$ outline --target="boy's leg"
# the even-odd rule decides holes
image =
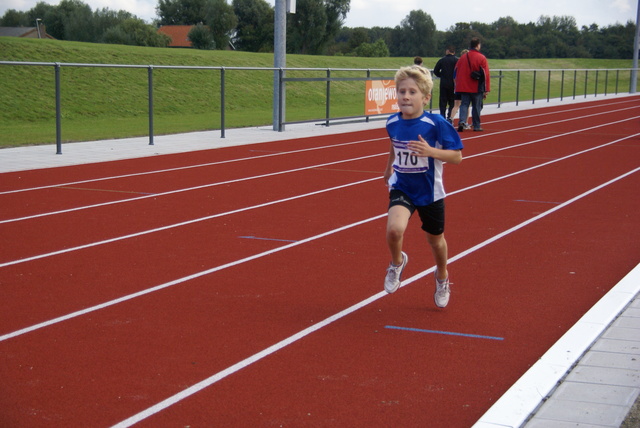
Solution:
[[[390,208],[388,212],[388,218],[386,234],[387,243],[390,251],[392,263],[395,265],[400,265],[403,261],[402,252],[403,236],[408,224],[411,214],[410,210],[401,205],[395,205]]]
[[[437,269],[437,279],[443,280],[448,278],[447,264],[448,256],[448,246],[443,234],[438,235],[434,235],[426,233],[428,242],[431,247],[434,258],[436,263]]]
[[[444,236],[445,224],[445,200],[441,199],[427,206],[417,208],[423,223],[422,229],[426,232],[427,240],[432,250],[432,253],[436,263],[436,290],[434,296],[435,305],[441,308],[446,307],[449,301],[450,293],[447,265],[448,261],[448,247]]]
[[[408,221],[411,215],[411,211],[406,207],[401,205],[393,205],[389,210],[387,228],[387,242],[391,253],[392,261],[387,270],[384,282],[384,288],[387,293],[394,293],[400,287],[402,273],[408,261],[408,256],[402,250],[403,236],[408,224]]]
[[[427,232],[427,238],[431,246],[437,267],[436,274],[436,290],[434,294],[434,299],[436,306],[443,308],[448,305],[450,297],[450,284],[448,279],[447,262],[447,244],[443,234],[437,235],[431,235]]]

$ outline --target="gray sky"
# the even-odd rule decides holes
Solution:
[[[554,16],[571,16],[575,18],[578,28],[595,23],[602,27],[618,23],[623,24],[630,20],[635,23],[639,0],[483,0],[476,2],[467,1],[429,0],[351,0],[351,7],[345,22],[347,27],[396,27],[413,10],[421,9],[432,17],[438,30],[445,31],[457,22],[465,22],[476,21],[486,23],[491,23],[502,17],[510,16],[520,23],[536,22],[541,15]],[[82,0],[94,10],[106,7],[112,10],[126,10],[149,22],[156,17],[155,8],[159,0]],[[55,5],[60,0],[2,0],[0,4],[0,17],[9,9],[28,11],[39,1]],[[272,6],[276,0],[267,0]]]

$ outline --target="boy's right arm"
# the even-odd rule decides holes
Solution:
[[[395,158],[395,152],[393,144],[390,144],[390,150],[388,158],[388,160],[386,168],[384,172],[384,177],[385,183],[388,183],[389,178],[390,178],[393,173],[393,165]]]

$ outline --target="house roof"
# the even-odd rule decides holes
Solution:
[[[37,27],[0,27],[0,36],[15,37],[38,38],[38,34]],[[53,39],[53,37],[47,34],[45,26],[41,24],[41,38],[46,38]]]
[[[193,25],[166,25],[160,27],[157,31],[168,35],[172,38],[172,42],[168,45],[171,47],[192,47],[191,41],[188,38],[188,32],[192,29]]]
[[[0,36],[19,37],[24,37],[28,34],[33,32],[37,32],[37,27],[0,27]]]

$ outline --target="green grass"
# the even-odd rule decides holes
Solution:
[[[125,64],[146,66],[142,68],[97,68],[64,66],[60,68],[62,124],[62,141],[80,141],[148,135],[148,65],[231,67],[273,67],[273,55],[241,52],[139,47],[3,37],[0,41],[0,61],[13,61],[56,63]],[[53,66],[32,66],[0,65],[0,147],[50,143],[56,141],[55,114],[55,70]],[[221,129],[220,70],[164,69],[154,68],[153,73],[154,135],[203,130]],[[226,70],[225,75],[225,128],[267,125],[272,121],[273,70]],[[631,60],[596,60],[578,59],[556,60],[488,60],[493,74],[504,74],[500,102],[533,99],[533,72],[521,72],[518,94],[516,73],[507,69],[594,69],[631,68]],[[395,69],[412,63],[412,58],[364,58],[287,55],[287,68],[332,68],[332,77],[365,77],[365,72],[339,71],[335,69]],[[322,119],[325,115],[326,82],[288,82],[287,86],[286,115],[287,122]],[[364,82],[340,81],[331,83],[331,118],[362,115],[364,110]],[[548,88],[552,98],[560,96],[560,73],[554,71],[548,85],[547,72],[537,72],[535,99],[546,98]],[[325,77],[327,71],[289,70],[286,77]],[[598,93],[615,92],[615,78],[610,72],[608,86],[604,86],[604,75],[599,76]],[[629,85],[629,71],[620,73],[619,92],[627,92]],[[498,103],[498,79],[494,79],[487,103]],[[564,97],[573,92],[573,73],[565,76]],[[576,82],[578,95],[585,94],[584,72],[579,72]],[[587,80],[587,93],[595,92],[595,71],[591,70]],[[425,65],[432,67],[439,58],[425,58]],[[393,71],[371,73],[375,76],[393,76]],[[433,99],[437,100],[439,90],[435,84]]]

